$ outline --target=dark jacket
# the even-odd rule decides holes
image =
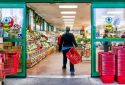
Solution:
[[[105,46],[108,46],[109,44],[110,43],[106,41],[102,44]],[[103,38],[107,38],[109,36],[106,34],[104,34]]]
[[[109,46],[110,48],[111,43],[107,41],[106,40],[103,44],[104,48],[104,52],[108,52],[109,50]],[[103,37],[103,38],[107,38],[108,36],[106,33]]]
[[[62,47],[73,47],[75,45],[76,48],[77,46],[77,45],[74,35],[71,33],[64,33],[61,38],[60,44],[59,47],[59,51],[61,51]]]

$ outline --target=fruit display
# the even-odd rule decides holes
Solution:
[[[28,68],[32,67],[43,59],[47,56],[51,54],[54,50],[55,48],[51,42],[49,41],[51,37],[47,37],[51,35],[48,35],[48,36],[42,33],[34,31],[28,30],[27,31],[27,36],[26,34],[27,40],[27,68]]]
[[[79,52],[82,57],[83,55],[82,60],[90,60],[91,52],[90,50],[91,48],[90,38],[87,38],[87,37],[83,35],[77,35],[79,34],[75,35],[75,38],[78,45],[78,52]]]
[[[81,35],[76,35],[75,37],[76,41],[78,44],[78,48],[84,48],[82,47],[86,46],[86,44],[90,42],[90,38],[86,38],[85,36]]]
[[[30,51],[38,49],[51,47],[51,45],[47,42],[48,40],[48,38],[44,35],[38,32],[35,32],[27,30],[27,51]]]

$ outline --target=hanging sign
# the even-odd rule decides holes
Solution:
[[[112,28],[112,24],[106,24],[105,27],[106,30],[111,30]]]
[[[114,21],[113,25],[117,26],[118,25],[120,24],[120,19],[118,18],[117,17]]]
[[[105,21],[106,19],[106,23],[110,24],[111,22],[112,24],[112,18],[110,17],[106,17]]]
[[[14,22],[13,18],[9,17],[4,17],[6,18],[3,18],[1,22],[2,26],[2,28],[6,31],[11,30],[9,29],[13,26]]]

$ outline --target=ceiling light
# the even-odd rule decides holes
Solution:
[[[75,16],[62,16],[62,18],[75,18]]]
[[[110,17],[114,18],[115,16],[108,15],[106,16],[102,16],[102,18]]]
[[[63,22],[66,23],[72,23],[73,24],[75,22]]]
[[[63,21],[76,21],[73,19],[63,19]]]
[[[76,11],[62,11],[61,14],[76,14]]]
[[[59,8],[78,8],[78,6],[76,5],[59,5]]]
[[[107,14],[123,14],[123,11],[108,11]]]

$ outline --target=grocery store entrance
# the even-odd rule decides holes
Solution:
[[[27,72],[28,76],[55,76],[70,75],[70,66],[68,61],[67,66],[66,72],[65,73],[62,69],[63,61],[63,54],[60,52],[58,52],[58,44],[59,36],[66,32],[65,31],[66,26],[70,27],[71,31],[70,31],[75,37],[75,39],[78,45],[78,47],[77,49],[79,53],[82,57],[82,61],[78,64],[75,64],[75,74],[76,76],[87,75],[91,75],[91,42],[90,44],[91,36],[91,12],[90,14],[91,8],[91,4],[89,3],[28,3],[27,6],[27,20],[28,18],[27,27]]]

